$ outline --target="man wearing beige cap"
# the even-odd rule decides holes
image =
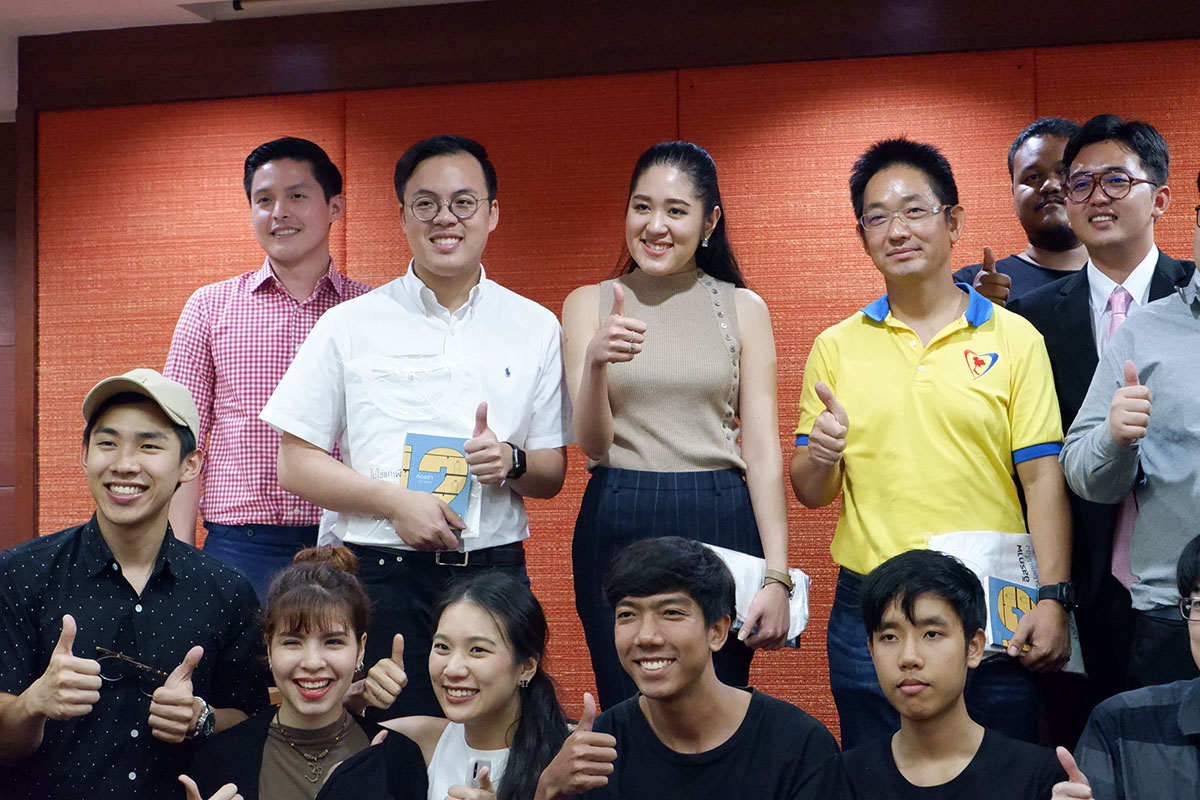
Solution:
[[[241,574],[168,535],[167,513],[175,489],[199,475],[203,456],[196,448],[197,410],[186,388],[152,370],[139,369],[97,383],[83,403],[85,426],[81,462],[97,509],[89,522],[0,552],[0,763],[0,783],[7,798],[166,798],[179,794],[176,778],[188,761],[191,740],[233,725],[266,705],[267,699],[255,594]]]

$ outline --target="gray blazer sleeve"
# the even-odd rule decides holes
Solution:
[[[1122,501],[1133,488],[1138,473],[1138,445],[1122,446],[1111,438],[1108,428],[1108,414],[1114,393],[1124,385],[1123,365],[1128,358],[1130,339],[1119,331],[1107,347],[1096,369],[1084,401],[1067,434],[1060,456],[1060,461],[1067,483],[1076,494],[1089,501],[1101,503],[1117,503]]]

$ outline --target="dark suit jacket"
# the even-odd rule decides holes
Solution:
[[[1035,290],[1009,303],[1007,307],[1030,321],[1043,336],[1052,367],[1065,434],[1080,409],[1098,362],[1089,301],[1089,284],[1085,268],[1070,276]],[[1103,576],[1109,572],[1111,563],[1111,542],[1117,506],[1094,503],[1080,499],[1072,493],[1070,497],[1074,534],[1072,576],[1079,603],[1084,606],[1093,598]],[[1151,301],[1164,297],[1178,285],[1188,282],[1195,268],[1194,262],[1176,260],[1160,252],[1148,293]]]

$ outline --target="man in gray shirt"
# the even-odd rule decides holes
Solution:
[[[1193,274],[1190,282],[1131,316],[1111,339],[1099,363],[1085,399],[1067,435],[1060,459],[1070,488],[1089,501],[1117,503],[1132,489],[1138,505],[1130,554],[1130,569],[1137,579],[1129,589],[1137,616],[1132,657],[1136,660],[1141,649],[1161,665],[1161,682],[1200,675],[1188,655],[1187,628],[1178,611],[1174,567],[1180,552],[1193,533],[1200,510],[1200,372],[1196,369],[1195,354],[1200,351],[1200,276]],[[1196,229],[1195,250],[1200,256],[1200,228]]]

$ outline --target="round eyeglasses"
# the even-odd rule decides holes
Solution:
[[[1115,200],[1127,197],[1135,184],[1147,184],[1153,186],[1159,186],[1157,182],[1132,177],[1123,172],[1112,170],[1098,173],[1082,171],[1072,174],[1067,180],[1065,193],[1068,199],[1076,203],[1084,203],[1090,199],[1097,185],[1108,198]]]
[[[877,230],[883,228],[890,223],[893,218],[898,218],[908,227],[948,209],[948,205],[938,205],[931,207],[912,205],[900,209],[891,211],[879,209],[868,212],[859,218],[860,225],[866,230]]]
[[[1182,618],[1189,621],[1200,621],[1200,598],[1192,597],[1182,598],[1179,602],[1179,609]]]
[[[140,662],[120,652],[97,646],[97,660],[100,665],[100,676],[103,681],[114,684],[134,676],[140,693],[147,697],[153,697],[154,693],[169,677],[168,673]]]
[[[425,222],[433,220],[439,213],[442,207],[447,207],[454,216],[462,221],[472,218],[477,212],[482,204],[481,200],[472,194],[462,193],[446,199],[423,195],[416,198],[409,204],[409,210],[416,219]]]

